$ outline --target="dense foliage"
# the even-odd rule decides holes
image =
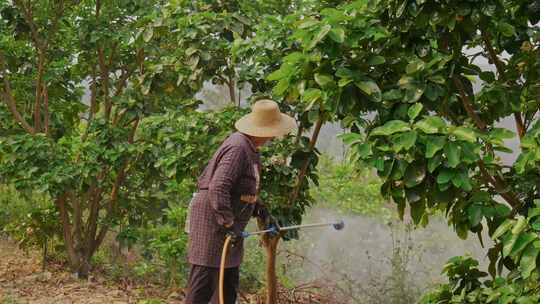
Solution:
[[[291,33],[287,37],[292,45],[279,69],[268,75],[267,79],[277,81],[272,93],[288,100],[300,100],[308,110],[307,120],[338,119],[353,132],[343,138],[356,149],[360,157],[376,169],[383,182],[382,193],[394,200],[402,216],[407,206],[415,224],[427,225],[430,213],[442,210],[460,237],[466,238],[469,231],[480,235],[486,230],[496,242],[489,255],[491,262],[489,270],[493,276],[505,266],[512,275],[527,281],[536,271],[538,233],[534,233],[534,207],[538,196],[538,129],[540,50],[539,7],[535,1],[486,1],[481,4],[464,1],[356,1],[338,7],[324,9],[284,23]],[[500,153],[513,153],[507,146],[509,138],[521,141],[521,153],[514,164],[504,164]],[[498,124],[506,116],[515,121],[515,129]],[[508,229],[513,226],[512,233],[497,235],[496,230],[502,225]],[[479,64],[478,57],[487,58],[492,65],[487,69]],[[479,85],[479,89],[473,88],[473,82]]]
[[[0,109],[0,174],[2,181],[24,191],[37,191],[51,197],[56,207],[70,267],[85,277],[90,269],[90,260],[111,229],[118,227],[142,226],[147,222],[162,218],[161,214],[171,201],[184,201],[194,189],[194,181],[217,146],[232,129],[232,124],[245,111],[232,108],[218,114],[196,112],[199,102],[192,100],[206,79],[227,84],[231,87],[230,101],[236,103],[233,94],[237,77],[231,44],[235,38],[252,36],[255,12],[266,11],[280,13],[287,9],[287,5],[270,5],[252,1],[210,5],[203,1],[124,1],[116,3],[105,1],[57,1],[38,2],[10,1],[0,3],[0,91],[2,98]],[[303,153],[295,154],[296,149],[304,149],[304,140],[300,133],[297,139],[284,139],[280,155],[289,157],[295,153],[292,169],[284,159],[267,170],[274,170],[279,166],[287,168],[273,174],[271,181],[280,192],[263,194],[270,204],[277,210],[294,187],[297,204],[281,213],[283,222],[300,222],[303,210],[310,202],[305,193],[307,183],[295,182],[300,169],[307,177],[314,165],[302,160],[315,153],[307,147]],[[294,109],[283,107],[294,115]],[[278,187],[279,182],[290,187]]]

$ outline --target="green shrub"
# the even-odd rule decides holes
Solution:
[[[440,304],[463,303],[495,303],[500,304],[507,303],[530,304],[535,304],[540,302],[540,277],[536,272],[526,279],[522,277],[519,271],[512,271],[504,277],[497,277],[491,280],[486,278],[488,274],[478,269],[478,261],[470,257],[457,256],[450,259],[444,267],[443,271],[448,277],[450,283],[441,285],[433,291],[426,293],[418,304]]]
[[[43,253],[44,263],[47,258],[49,253],[51,243],[55,249],[62,248],[61,236],[62,230],[59,220],[59,216],[55,206],[49,198],[39,193],[21,194],[12,187],[5,185],[0,185],[0,230],[11,238],[18,242],[19,246],[26,249],[35,247],[43,249]]]

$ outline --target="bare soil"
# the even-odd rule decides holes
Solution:
[[[180,304],[183,294],[182,290],[165,289],[161,286],[147,285],[137,285],[126,281],[116,282],[109,280],[99,273],[92,276],[87,280],[80,280],[71,273],[65,271],[65,267],[61,265],[48,265],[46,270],[42,271],[41,259],[38,252],[32,251],[26,252],[19,249],[17,245],[10,241],[0,239],[0,304],[20,304],[24,303],[41,304],[65,304],[78,303],[82,304],[99,303],[124,304],[156,304],[161,303]]]

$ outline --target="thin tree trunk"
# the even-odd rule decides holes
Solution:
[[[311,160],[311,157],[308,157],[304,162],[299,172],[296,185],[291,194],[288,204],[292,205],[297,198],[305,176]],[[324,122],[322,117],[320,117],[317,122],[308,147],[308,148],[311,153],[314,149],[322,126]],[[299,137],[300,135],[302,133],[299,133]]]
[[[43,250],[42,271],[44,272],[46,269],[47,262],[48,248],[48,239],[46,236],[43,245]]]
[[[230,78],[229,79],[227,83],[229,91],[230,97],[230,102],[236,105],[236,100],[235,87],[235,83],[234,79]]]
[[[56,204],[58,208],[60,215],[63,231],[63,237],[66,249],[67,257],[71,268],[76,271],[79,267],[80,263],[80,256],[76,250],[75,251],[74,241],[72,237],[72,229],[68,213],[66,206],[66,195],[64,194],[56,199]]]
[[[276,266],[277,250],[280,239],[279,237],[272,237],[274,238],[269,238],[265,241],[266,257],[266,294],[266,304],[277,304],[278,296],[278,283],[276,270]]]
[[[43,94],[43,77],[45,61],[45,57],[42,51],[38,49],[38,73],[36,83],[36,89],[34,107],[34,126],[35,130],[39,133],[42,129],[41,124],[41,105]]]

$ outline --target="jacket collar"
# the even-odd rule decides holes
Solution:
[[[251,139],[250,140],[249,136],[240,132],[235,132],[239,134],[240,134],[243,139],[248,143],[248,145],[250,148],[254,153],[258,153],[258,151]]]

